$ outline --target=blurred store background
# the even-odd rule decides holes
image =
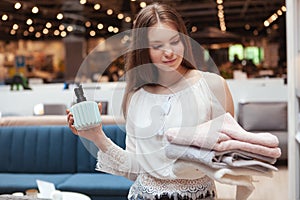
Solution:
[[[80,77],[80,82],[96,82],[119,81],[124,71],[123,56],[113,57],[128,46],[128,35],[114,38],[115,42],[107,44],[105,40],[131,28],[135,14],[143,7],[155,1],[129,0],[56,0],[48,1],[24,0],[20,1],[14,0],[1,0],[0,5],[0,80],[1,84],[11,84],[15,75],[20,75],[25,81],[33,83],[50,83],[73,82],[80,67],[85,58],[93,51],[94,61],[90,63],[86,72]],[[286,78],[286,32],[285,17],[286,9],[284,0],[263,1],[255,0],[164,0],[160,1],[176,7],[185,19],[191,37],[205,49],[197,57],[203,59],[205,65],[209,65],[209,57],[211,57],[216,65],[220,74],[227,79],[237,79],[271,77]],[[102,60],[112,60],[104,65]]]

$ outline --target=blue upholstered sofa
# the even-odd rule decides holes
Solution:
[[[64,126],[2,126],[0,129],[0,194],[7,194],[15,192],[25,192],[26,189],[37,188],[36,181],[37,179],[51,182],[55,184],[56,188],[62,191],[73,191],[82,193],[88,195],[94,200],[102,199],[109,200],[116,200],[127,199],[127,195],[132,182],[124,177],[99,172],[95,170],[97,148],[91,143],[83,139],[72,134],[68,127]],[[113,141],[123,148],[125,148],[125,133],[124,128],[117,125],[104,125],[104,131]]]

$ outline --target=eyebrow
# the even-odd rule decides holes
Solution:
[[[162,41],[157,40],[151,41],[150,39],[149,43],[159,43]],[[175,34],[177,35],[172,36],[169,40],[171,40],[179,36],[179,33]]]

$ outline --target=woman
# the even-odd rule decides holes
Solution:
[[[163,133],[168,129],[174,127],[193,127],[210,120],[215,117],[226,112],[233,114],[233,105],[231,95],[225,81],[219,75],[199,71],[194,64],[191,46],[183,20],[174,9],[166,5],[155,3],[146,7],[139,12],[134,22],[132,37],[131,49],[126,56],[126,75],[127,81],[126,90],[123,101],[123,109],[126,120],[126,150],[121,149],[108,139],[100,126],[86,131],[77,131],[73,125],[74,120],[72,114],[68,111],[68,123],[73,132],[94,142],[99,149],[97,169],[110,173],[124,176],[135,181],[129,192],[128,199],[214,199],[216,195],[214,181],[201,172],[174,174],[173,169],[175,160],[167,158],[165,154],[165,147],[169,144]]]

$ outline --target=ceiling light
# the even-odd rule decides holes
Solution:
[[[90,21],[86,21],[85,24],[86,27],[91,27],[91,22]]]
[[[250,28],[251,28],[249,24],[245,24],[245,28],[246,30],[250,30]]]
[[[40,38],[41,37],[41,33],[40,32],[36,32],[35,36],[36,38]]]
[[[72,32],[74,28],[72,27],[74,26],[71,25],[67,26],[67,30],[68,32]]]
[[[94,5],[94,9],[97,10],[99,10],[101,7],[101,5],[97,3],[97,4]]]
[[[45,35],[49,33],[49,30],[46,28],[43,29],[43,34]]]
[[[112,9],[108,9],[107,11],[107,15],[112,15],[113,14],[113,10]]]
[[[30,26],[28,30],[30,31],[28,32],[34,32],[34,30],[35,30],[33,26]]]
[[[280,17],[282,14],[283,14],[281,10],[278,10],[277,13]]]
[[[125,21],[127,22],[131,22],[131,17],[127,16],[129,17],[125,17]]]
[[[53,25],[49,22],[48,23],[47,21],[46,26],[49,30],[52,26]]]
[[[39,10],[37,6],[34,6],[32,9],[32,13],[36,14],[37,12],[38,14]]]
[[[67,32],[65,31],[63,31],[60,33],[61,37],[66,37],[67,36]]]
[[[29,34],[29,33],[26,29],[23,33],[24,36],[28,36]]]
[[[90,36],[92,36],[92,37],[96,35],[96,32],[93,30],[90,31]]]
[[[33,21],[33,20],[29,18],[28,20],[27,18],[26,24],[28,25],[32,25]]]
[[[116,33],[120,32],[119,31],[119,28],[115,27],[114,29],[113,27],[113,32]]]
[[[117,15],[118,20],[119,19],[123,19],[124,18],[124,14],[120,13]]]
[[[60,32],[59,30],[55,30],[54,33],[55,36],[57,36],[61,33]]]
[[[264,22],[264,26],[267,27],[271,24],[266,20]]]
[[[283,12],[286,12],[286,7],[284,6],[282,6],[281,9]]]
[[[141,8],[144,8],[148,5],[144,2],[141,2],[140,5]]]
[[[97,26],[98,29],[100,30],[104,28],[104,25],[101,23],[100,22]]]
[[[192,26],[191,30],[193,33],[197,31],[197,27],[196,26]]]
[[[10,33],[11,35],[15,35],[16,34],[16,30],[11,30]]]
[[[63,14],[62,13],[58,13],[56,17],[57,17],[58,20],[62,20],[63,18]]]
[[[62,31],[66,28],[65,27],[62,23],[59,27],[59,30]]]
[[[4,21],[8,20],[8,15],[4,14],[2,16],[2,20]]]
[[[82,4],[82,5],[87,3],[87,1],[85,0],[80,0],[80,4]]]
[[[113,26],[109,26],[108,29],[109,32],[113,32],[114,28]]]
[[[16,24],[13,25],[13,30],[16,30],[20,27]]]
[[[18,10],[19,9],[20,9],[22,5],[20,4],[22,3],[18,2],[16,4],[15,2],[14,8]]]

